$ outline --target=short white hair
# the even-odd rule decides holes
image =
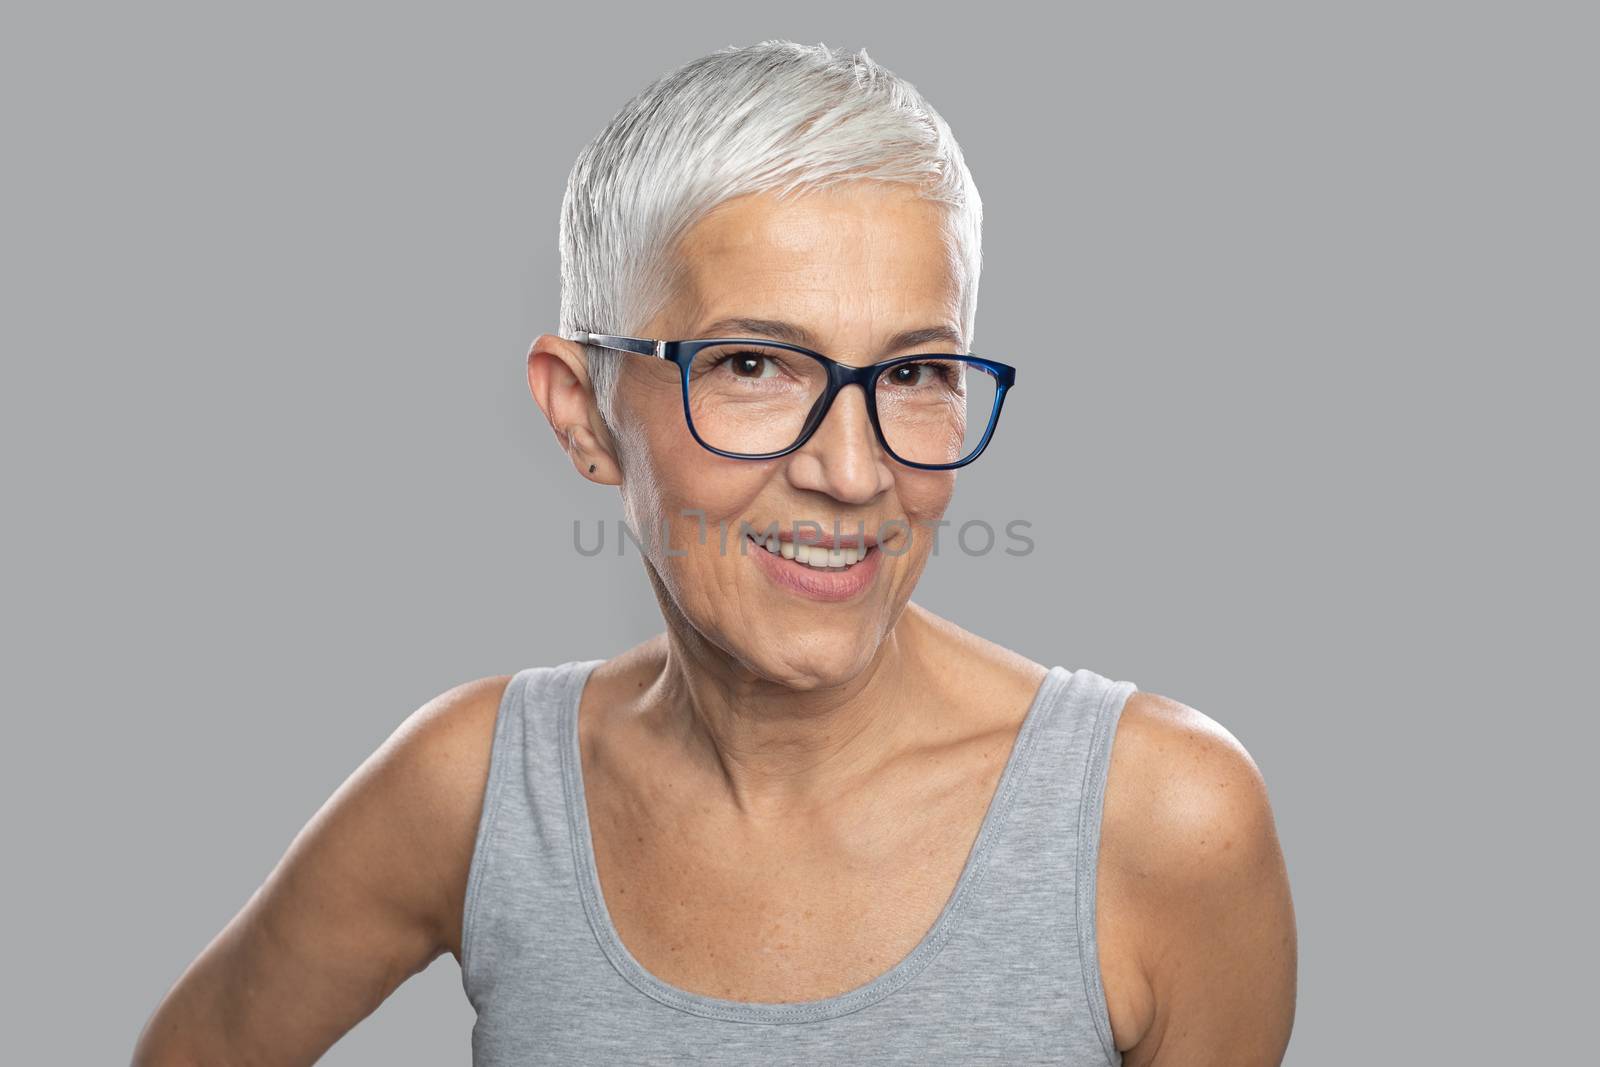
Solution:
[[[629,101],[580,153],[568,179],[561,212],[561,335],[571,337],[578,331],[636,336],[671,300],[681,268],[675,253],[682,236],[718,204],[735,197],[764,191],[783,197],[855,179],[908,183],[925,199],[947,205],[944,225],[961,291],[961,329],[970,351],[981,262],[982,202],[953,133],[913,85],[877,64],[863,48],[854,53],[769,39],[750,46],[727,46],[666,73]],[[623,354],[585,344],[586,363],[601,413],[613,427],[612,400]]]

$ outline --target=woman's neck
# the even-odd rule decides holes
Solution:
[[[845,675],[830,676],[805,668],[775,680],[760,671],[787,672],[789,665],[753,667],[736,661],[692,631],[687,637],[672,628],[642,647],[642,670],[633,676],[638,698],[633,710],[652,735],[668,743],[704,783],[718,784],[738,811],[754,817],[785,818],[814,809],[852,791],[888,762],[928,736],[911,717],[930,704],[938,672],[930,669],[928,632],[921,610],[908,607],[868,664]]]

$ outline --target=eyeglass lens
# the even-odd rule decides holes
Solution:
[[[826,390],[827,374],[823,364],[801,353],[752,343],[706,347],[696,354],[688,371],[688,400],[692,425],[703,442],[725,452],[753,455],[782,451],[796,442]],[[887,368],[879,375],[874,387],[879,420],[887,446],[898,458],[915,463],[942,464],[959,462],[977,450],[995,407],[997,384],[990,372],[965,361],[931,356]]]

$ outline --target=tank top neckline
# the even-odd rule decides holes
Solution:
[[[566,663],[564,676],[557,688],[562,781],[579,890],[590,926],[604,954],[619,973],[640,992],[669,1007],[692,1015],[737,1022],[762,1023],[801,1023],[836,1017],[863,1009],[906,985],[927,967],[956,930],[964,907],[982,878],[995,841],[999,838],[1044,718],[1075,672],[1053,665],[1042,680],[1023,719],[960,875],[933,925],[907,955],[881,974],[849,991],[825,998],[785,1003],[737,1001],[690,992],[665,982],[644,968],[622,942],[603,899],[594,852],[583,781],[577,719],[586,680],[603,659]]]

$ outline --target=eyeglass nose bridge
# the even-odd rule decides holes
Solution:
[[[825,420],[834,403],[845,387],[858,384],[862,390],[868,420],[878,444],[888,450],[879,422],[873,390],[874,381],[882,368],[870,366],[853,366],[833,361],[826,364],[828,383],[804,421],[795,449],[804,447]]]

